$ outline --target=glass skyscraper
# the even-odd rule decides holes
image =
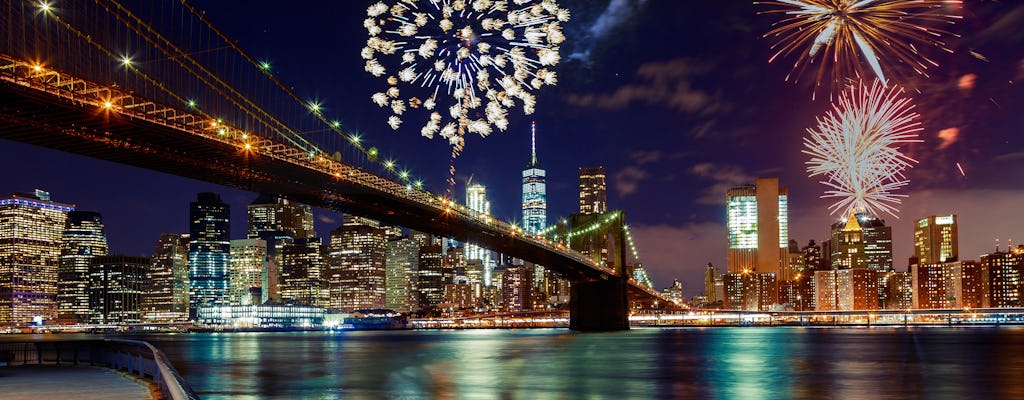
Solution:
[[[537,233],[546,229],[546,171],[541,168],[537,158],[536,147],[535,122],[531,126],[531,160],[522,173],[523,183],[522,198],[523,228],[526,233]],[[491,285],[488,277],[486,284]]]
[[[142,300],[142,314],[143,320],[151,322],[165,322],[182,320],[187,317],[189,304],[189,272],[187,266],[188,235],[169,233],[163,233],[156,242],[149,270],[143,283],[143,290],[145,294]]]
[[[479,184],[470,184],[466,190],[466,204],[469,209],[476,213],[483,215],[490,215],[490,204],[487,198],[486,187]],[[485,285],[490,285],[492,278],[492,254],[490,250],[474,244],[467,243],[465,247],[466,260],[479,260],[483,267],[483,277]],[[524,214],[525,212],[525,202],[524,204]]]
[[[362,218],[356,218],[346,215],[343,226],[332,232],[327,255],[330,310],[349,312],[359,310],[386,309],[386,248],[387,244],[386,229],[379,226],[378,222]]]
[[[88,321],[90,312],[89,299],[89,269],[91,260],[95,257],[108,255],[108,244],[103,231],[104,227],[100,213],[81,211],[71,211],[68,216],[61,243],[61,254],[58,278],[58,290],[57,294],[59,318],[66,321],[79,323]]]
[[[220,196],[214,193],[200,193],[196,202],[190,203],[190,235],[188,259],[190,288],[190,316],[195,319],[199,307],[214,306],[221,307],[230,305],[229,294],[230,224],[230,210],[229,205],[221,201]]]

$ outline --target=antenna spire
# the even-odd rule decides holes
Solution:
[[[531,127],[531,165],[537,165],[536,146],[536,122],[532,120]]]

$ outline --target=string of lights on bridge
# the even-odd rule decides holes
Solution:
[[[247,53],[206,19],[203,13],[183,0],[181,4],[186,8],[263,75],[332,131],[340,136],[369,160],[395,176],[409,187],[423,190],[423,180],[414,178],[409,169],[401,166],[393,159],[380,159],[378,147],[367,145],[359,134],[344,132],[340,120],[325,117],[323,104],[315,100],[305,100],[273,74],[270,61],[258,60]],[[36,4],[41,14],[49,17],[71,32],[114,60],[123,67],[181,103],[194,112],[210,121],[210,127],[217,130],[219,136],[239,139],[241,149],[252,150],[252,135],[245,130],[233,127],[221,118],[207,112],[193,99],[177,94],[139,68],[139,63],[127,54],[119,54],[105,47],[60,17],[50,1],[40,1]],[[553,234],[549,240],[554,242],[600,231],[623,216],[622,211],[616,211],[588,224],[561,235]],[[300,147],[311,148],[310,157],[320,156],[334,159],[330,155],[289,128],[261,108],[242,96],[242,99],[277,124],[288,129],[291,137],[280,132],[281,136]],[[625,224],[623,228],[626,241],[635,260],[640,261],[629,227]],[[437,201],[465,212],[469,211],[466,207],[440,195]],[[554,233],[560,224],[555,224],[537,233],[536,237],[541,238]],[[141,20],[125,8],[118,6],[119,11],[123,12],[141,24]],[[155,46],[159,47],[149,38],[126,22],[127,26]],[[210,75],[228,90],[238,92],[207,70]],[[107,109],[114,108],[116,100],[112,99],[101,105]],[[181,54],[188,54],[168,41],[166,45]],[[43,72],[43,65],[36,64],[32,67],[38,72]],[[246,112],[252,114],[229,96],[225,96]],[[489,223],[496,218],[485,214],[482,218]],[[523,233],[516,223],[509,223],[516,232]],[[561,225],[567,223],[563,218]],[[212,88],[212,83],[206,82]]]

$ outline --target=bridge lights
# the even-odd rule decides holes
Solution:
[[[41,72],[43,68],[42,67],[42,66],[37,64],[32,67],[34,71],[39,72]]]
[[[41,12],[46,13],[50,13],[52,10],[52,4],[49,2],[45,1],[41,1],[37,4]]]
[[[249,143],[245,143],[244,146],[245,149],[247,150],[251,150],[251,144]]]
[[[422,189],[423,185],[423,182],[419,180],[418,180],[414,182],[414,186],[415,185],[417,189]]]
[[[125,55],[121,57],[120,61],[122,65],[123,66],[127,67],[131,67],[133,62],[131,58],[126,55]]]
[[[393,170],[395,166],[395,165],[394,161],[390,160],[386,160],[384,163],[385,168],[389,170]]]
[[[188,107],[193,109],[196,108],[197,104],[195,100],[191,99],[190,98],[187,102]]]
[[[334,128],[340,128],[340,121],[335,120],[331,122],[331,126]]]
[[[263,61],[259,62],[259,68],[264,71],[270,71],[271,67],[271,64],[267,61]]]
[[[110,101],[105,101],[103,105],[105,109],[111,109],[113,105]]]
[[[308,101],[308,106],[311,112],[318,115],[321,111],[321,105],[319,102],[315,101],[310,101],[309,103]]]

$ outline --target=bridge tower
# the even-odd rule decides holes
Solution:
[[[611,267],[616,274],[596,280],[575,282],[572,286],[570,304],[570,328],[574,330],[587,331],[629,330],[628,312],[629,306],[627,291],[629,273],[626,262],[625,211],[612,211],[599,213],[574,214],[569,218],[573,230],[582,230],[580,234],[570,237],[570,248],[591,257],[597,263]]]

